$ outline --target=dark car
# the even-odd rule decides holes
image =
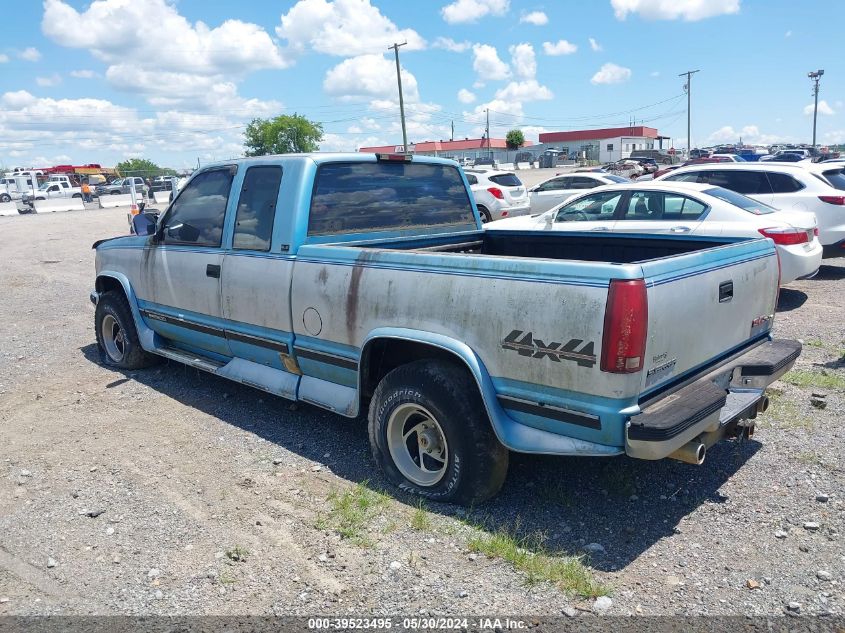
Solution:
[[[781,162],[797,162],[805,159],[807,157],[802,154],[787,152],[781,152],[774,155],[763,156],[760,160],[764,162],[774,161]]]

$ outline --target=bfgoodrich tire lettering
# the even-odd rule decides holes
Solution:
[[[99,297],[95,312],[95,331],[101,358],[105,364],[123,369],[132,370],[147,367],[157,362],[159,357],[145,352],[140,344],[129,304],[122,292],[108,290]]]
[[[424,360],[399,367],[385,376],[375,391],[369,410],[369,437],[374,458],[390,481],[403,490],[434,500],[468,505],[489,499],[499,491],[507,474],[508,450],[499,443],[492,429],[475,383],[463,367],[442,361]],[[392,418],[395,425],[397,411],[406,413],[417,409],[417,416],[406,423],[412,428],[420,422],[428,435],[420,439],[422,446],[427,446],[426,437],[434,442],[436,455],[445,455],[446,464],[441,476],[430,478],[436,481],[430,485],[420,485],[401,472],[409,472],[407,461],[404,465],[395,458],[398,450],[395,443],[391,446],[389,435]],[[415,443],[413,433],[409,432],[410,453],[412,456]],[[426,416],[430,416],[436,424],[426,423]],[[417,463],[427,459],[419,452]],[[429,462],[429,468],[436,468],[436,460]],[[443,443],[437,441],[441,431]]]

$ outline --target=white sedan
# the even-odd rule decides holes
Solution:
[[[581,194],[590,189],[609,184],[630,182],[629,179],[611,174],[599,172],[573,172],[566,174],[560,174],[536,185],[528,191],[531,213],[540,213],[558,205],[573,197]]]
[[[665,234],[736,237],[769,237],[775,242],[781,262],[781,283],[815,276],[821,263],[822,251],[814,214],[800,211],[781,211],[735,192],[708,184],[656,181],[651,183],[634,183],[605,186],[580,196],[541,214],[503,220],[487,224],[485,228],[514,230],[607,231],[622,233]]]

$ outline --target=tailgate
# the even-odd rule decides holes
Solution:
[[[769,240],[757,239],[642,263],[648,294],[648,339],[645,352],[641,391],[644,395],[668,383],[709,364],[752,341],[762,338],[772,327],[777,297],[779,266],[774,246]]]

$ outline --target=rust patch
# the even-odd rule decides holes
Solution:
[[[327,282],[328,272],[327,268],[324,265],[320,270],[318,276],[318,280],[322,286],[325,286]]]
[[[354,335],[357,324],[360,282],[364,271],[364,266],[360,264],[365,263],[371,259],[371,254],[366,251],[362,251],[357,258],[357,264],[352,268],[352,272],[346,300],[346,326],[348,343],[354,344]]]

